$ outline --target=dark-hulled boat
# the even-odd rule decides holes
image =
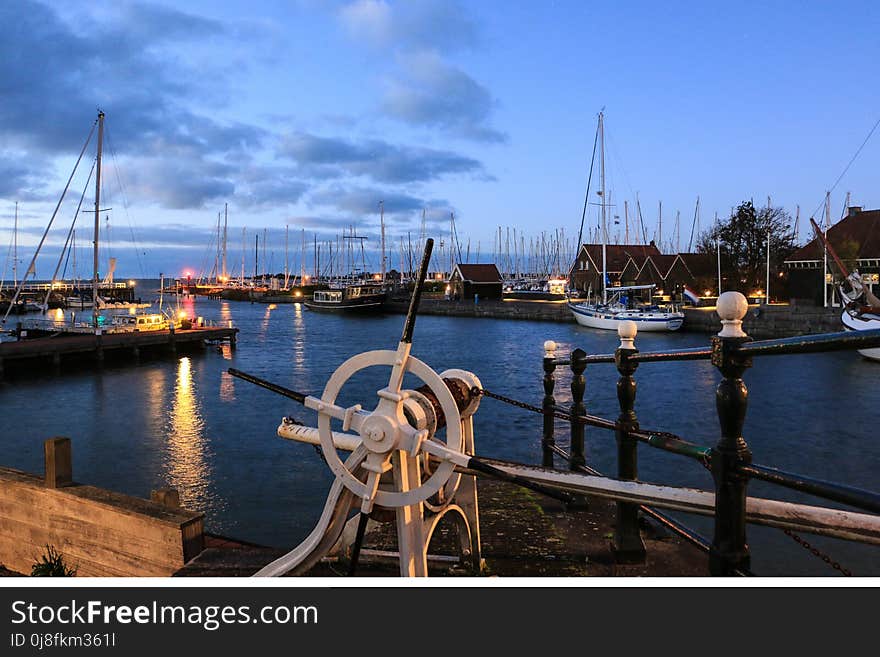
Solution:
[[[382,310],[387,300],[387,294],[383,286],[374,284],[365,283],[349,285],[342,288],[315,291],[311,299],[304,302],[305,306],[311,310],[337,312],[352,312],[361,313],[378,312]]]

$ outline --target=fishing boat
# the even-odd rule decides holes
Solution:
[[[836,287],[844,308],[841,318],[845,331],[854,331],[880,329],[880,301],[863,282],[858,270],[849,271],[837,254],[816,222],[811,217],[810,221],[819,241],[826,249],[844,277],[843,282]],[[880,362],[880,348],[858,349],[859,354],[868,359]]]
[[[368,283],[346,285],[340,288],[315,291],[311,299],[305,301],[304,305],[311,310],[352,313],[363,313],[378,312],[382,310],[387,300],[387,293],[383,285]]]
[[[601,190],[597,192],[601,199],[602,243],[601,298],[594,301],[569,301],[568,306],[578,324],[592,328],[616,331],[622,321],[634,321],[639,331],[677,331],[684,323],[684,314],[673,307],[663,307],[653,304],[650,293],[657,286],[653,284],[647,285],[619,286],[609,287],[607,270],[607,232],[604,143],[604,114],[600,111],[598,119],[597,137],[600,143],[600,170]],[[649,297],[647,304],[635,304],[634,293],[647,292]]]

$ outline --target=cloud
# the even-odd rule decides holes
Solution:
[[[507,141],[507,135],[491,127],[489,121],[495,103],[489,90],[460,69],[445,63],[436,52],[422,51],[406,58],[403,62],[404,78],[387,81],[381,108],[390,116],[410,124],[444,129],[456,136],[483,142],[498,143]]]
[[[329,138],[301,132],[286,136],[280,147],[280,152],[296,161],[304,173],[319,179],[337,178],[343,175],[364,176],[383,183],[405,183],[430,181],[452,174],[473,174],[484,179],[488,177],[479,161],[449,151],[392,145],[384,141],[373,139],[358,143],[340,138]]]
[[[384,0],[356,0],[342,7],[337,13],[344,27],[354,39],[367,42],[375,47],[432,48],[446,52],[474,47],[479,41],[479,30],[477,25],[467,14],[460,4],[451,0],[426,0],[402,2],[393,7]]]
[[[356,217],[379,217],[379,201],[383,201],[385,218],[390,220],[417,217],[423,208],[449,208],[449,201],[438,199],[426,199],[403,193],[371,188],[355,187],[349,188],[338,185],[313,193],[309,199],[312,204],[332,207],[347,212]]]
[[[232,181],[234,170],[231,166],[210,162],[198,162],[198,167],[187,161],[152,159],[139,159],[137,167],[129,171],[127,188],[130,195],[172,209],[190,209],[199,208],[211,201],[219,201],[234,195],[235,185]]]
[[[139,177],[156,181],[149,189],[168,207],[193,207],[194,203],[228,192],[231,187],[211,172],[217,159],[230,158],[245,162],[250,151],[261,146],[268,133],[254,126],[238,122],[223,123],[189,109],[189,105],[205,97],[226,81],[222,72],[203,65],[193,66],[177,50],[193,48],[213,39],[229,39],[231,35],[221,23],[169,8],[131,2],[64,9],[73,13],[68,16],[34,0],[18,0],[13,3],[0,3],[0,23],[15,26],[0,43],[0,140],[7,148],[27,152],[30,157],[69,157],[79,152],[99,107],[106,112],[106,142],[108,154],[128,155],[133,160],[146,156],[149,171]],[[55,170],[46,166],[42,173],[12,178],[3,187],[6,195],[39,188],[55,182]],[[169,170],[160,176],[158,160]],[[184,170],[181,159],[192,169]]]

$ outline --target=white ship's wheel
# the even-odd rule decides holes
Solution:
[[[309,397],[305,404],[318,412],[318,427],[322,451],[330,468],[343,484],[363,501],[362,509],[368,512],[374,503],[387,508],[409,506],[423,502],[436,493],[453,477],[455,464],[443,459],[419,485],[406,491],[378,490],[380,475],[391,469],[391,456],[397,450],[402,450],[415,457],[422,453],[423,442],[433,439],[426,429],[415,429],[408,423],[403,410],[404,401],[412,392],[400,389],[406,372],[413,374],[428,386],[437,399],[446,419],[446,447],[461,453],[463,442],[460,416],[455,400],[440,376],[421,360],[409,356],[410,344],[401,342],[397,351],[379,350],[362,353],[348,359],[330,376],[320,400]],[[390,366],[392,370],[388,386],[378,391],[379,402],[372,412],[364,412],[359,405],[343,409],[335,403],[343,386],[357,372],[373,366]],[[334,445],[330,423],[333,418],[343,421],[343,432],[352,429],[360,435],[367,453],[362,466],[369,474],[363,482],[345,466]]]

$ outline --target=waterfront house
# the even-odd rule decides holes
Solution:
[[[634,281],[634,284],[641,285],[653,284],[657,286],[658,293],[665,291],[666,279],[667,274],[678,256],[670,254],[658,254],[649,256],[643,262]]]
[[[677,299],[681,299],[685,285],[700,296],[705,297],[716,295],[718,285],[717,278],[717,255],[710,253],[679,253],[675,257],[665,277],[664,288],[666,294],[672,295]]]
[[[860,206],[848,207],[847,216],[827,230],[827,238],[832,248],[850,271],[857,269],[862,276],[863,282],[876,294],[880,293],[880,210],[863,210]],[[789,295],[792,299],[807,300],[820,306],[839,305],[835,296],[835,284],[843,278],[829,253],[827,260],[828,269],[824,272],[825,264],[824,249],[819,239],[814,236],[812,240],[796,251],[783,262],[788,274]]]
[[[455,299],[472,300],[478,295],[478,300],[487,299],[500,300],[502,296],[502,278],[495,264],[469,264],[457,263],[450,277],[451,293]]]
[[[638,271],[634,267],[641,267],[647,257],[654,255],[661,255],[653,241],[647,245],[632,245],[610,244],[606,246],[605,263],[605,269],[609,285],[620,284],[626,272]],[[570,288],[583,292],[590,290],[597,291],[602,289],[601,277],[603,263],[602,254],[603,244],[582,244],[572,268],[570,278]]]

